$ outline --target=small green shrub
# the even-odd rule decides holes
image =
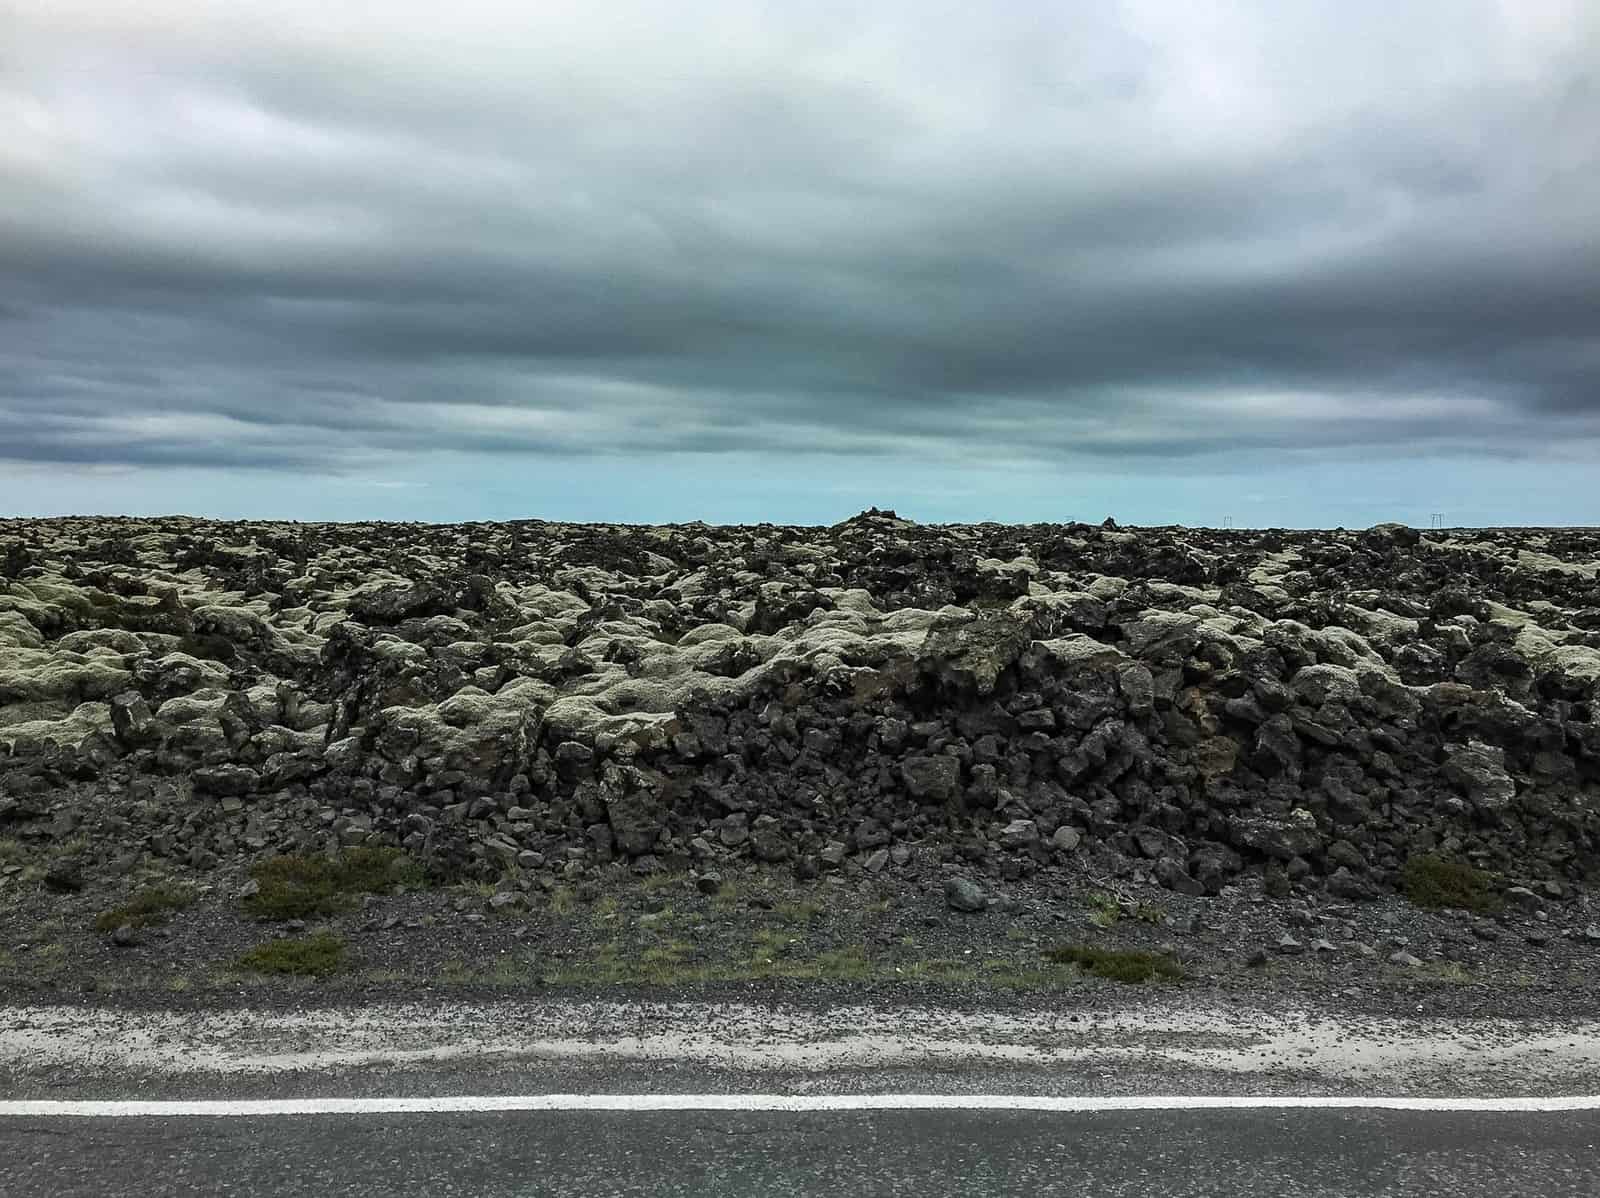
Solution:
[[[815,976],[825,980],[860,980],[870,977],[874,968],[861,946],[848,946],[840,949],[824,952],[818,955],[815,962]]]
[[[362,847],[348,849],[337,858],[279,856],[259,863],[250,870],[259,890],[242,901],[246,911],[258,918],[279,921],[329,915],[347,907],[349,896],[366,893],[385,893],[397,885],[417,885],[423,880],[422,871],[403,851],[392,847]]]
[[[1436,855],[1426,854],[1408,857],[1402,872],[1402,883],[1407,898],[1416,906],[1430,909],[1453,908],[1482,913],[1497,910],[1501,904],[1495,889],[1492,875],[1465,863],[1447,860]]]
[[[242,901],[245,910],[258,918],[280,921],[335,913],[344,903],[338,888],[334,864],[322,859],[282,856],[259,863],[250,870],[259,890]]]
[[[811,902],[793,902],[780,904],[776,907],[774,913],[778,920],[787,925],[809,924],[821,915],[822,909],[819,904]]]
[[[1153,925],[1160,925],[1165,923],[1167,918],[1166,910],[1162,906],[1143,903],[1138,903],[1133,916],[1137,921]]]
[[[187,908],[195,901],[195,893],[188,888],[164,883],[147,887],[136,893],[127,904],[102,912],[96,917],[94,926],[99,931],[108,932],[122,926],[142,927],[166,922],[173,912]]]
[[[657,894],[661,892],[681,888],[689,878],[687,872],[677,871],[659,870],[644,876],[641,880],[641,889],[648,894]]]
[[[421,867],[399,848],[380,846],[363,846],[346,849],[339,860],[339,878],[342,889],[349,893],[384,893],[399,885],[421,885],[424,876]]]
[[[1086,896],[1085,901],[1090,910],[1090,920],[1098,926],[1107,928],[1112,926],[1121,918],[1122,908],[1114,896],[1101,892],[1093,892]]]
[[[1044,955],[1054,963],[1075,965],[1096,976],[1126,983],[1141,983],[1153,980],[1176,981],[1183,977],[1183,970],[1171,956],[1141,951],[1115,950],[1090,946],[1072,945],[1048,949]]]
[[[275,940],[262,943],[241,956],[236,963],[238,968],[251,972],[272,975],[323,977],[337,971],[343,962],[345,947],[343,940],[330,934],[323,933],[304,938]]]

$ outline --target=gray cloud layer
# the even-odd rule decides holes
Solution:
[[[1600,454],[1600,10],[1587,0],[1186,6],[1167,3],[584,4],[220,4],[189,0],[0,0],[0,117],[0,457],[29,462],[214,465],[347,470],[438,447],[493,454],[752,450],[1186,461],[1296,449]]]

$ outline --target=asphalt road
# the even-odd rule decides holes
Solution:
[[[527,1003],[518,1005],[165,1012],[12,1008],[0,1013],[0,1198],[75,1195],[396,1195],[725,1196],[1030,1195],[1267,1198],[1277,1195],[1600,1198],[1600,1097],[1600,1044],[1600,1024],[1333,1019],[1238,1010],[968,1014],[933,1011]]]
[[[706,1111],[484,1113],[0,1119],[0,1189],[10,1198],[85,1196],[256,1195],[598,1196],[917,1195],[1219,1196],[1525,1198],[1593,1198],[1600,1189],[1600,1112],[1506,1113],[1351,1110],[1190,1110],[1074,1113],[999,1111],[712,1112]]]

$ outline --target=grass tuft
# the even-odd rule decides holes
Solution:
[[[280,856],[259,863],[250,870],[260,890],[242,901],[246,911],[260,919],[282,921],[334,914],[347,906],[350,896],[366,893],[386,893],[396,886],[420,884],[424,874],[414,861],[398,848],[361,846],[347,850],[337,858]]]
[[[657,894],[666,891],[682,888],[689,878],[686,871],[675,871],[659,870],[643,876],[641,880],[641,890],[647,894]]]
[[[1498,910],[1501,904],[1499,896],[1495,893],[1493,875],[1465,863],[1452,861],[1430,854],[1408,857],[1402,872],[1402,883],[1407,898],[1416,906],[1431,909],[1453,908],[1482,913]]]
[[[802,942],[786,932],[772,928],[759,928],[751,936],[753,960],[758,963],[769,963],[787,953],[791,947],[798,945]]]
[[[267,941],[248,951],[238,959],[237,966],[246,971],[270,975],[324,977],[337,971],[343,962],[345,947],[343,940],[330,934],[323,933],[303,938]]]
[[[811,957],[787,957],[770,958],[755,956],[745,967],[744,972],[753,978],[810,981],[859,981],[868,979],[874,975],[874,964],[867,956],[865,946],[851,945],[839,949],[827,951]]]
[[[1153,925],[1163,925],[1167,919],[1166,909],[1158,905],[1154,905],[1140,902],[1134,912],[1134,918],[1140,922]]]
[[[775,909],[774,914],[779,921],[787,925],[795,925],[810,924],[822,914],[822,907],[816,903],[808,901],[804,902],[792,902],[779,904]]]
[[[1451,961],[1427,962],[1413,971],[1416,976],[1422,979],[1442,984],[1455,985],[1469,985],[1475,980],[1469,970],[1462,963]]]
[[[1114,896],[1102,892],[1091,892],[1084,900],[1090,911],[1090,920],[1099,927],[1108,928],[1114,925],[1121,918],[1122,910]]]
[[[1124,983],[1137,984],[1154,980],[1177,981],[1183,977],[1183,970],[1171,956],[1141,951],[1119,950],[1071,944],[1047,950],[1044,955],[1054,963],[1074,965],[1095,976]]]
[[[196,900],[194,891],[186,887],[162,883],[140,889],[125,905],[101,912],[95,919],[94,926],[98,931],[109,932],[122,926],[142,927],[167,922],[173,912],[187,908]]]

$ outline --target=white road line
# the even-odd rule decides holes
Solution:
[[[149,1101],[145,1100],[0,1100],[0,1118],[37,1117],[238,1117],[488,1112],[617,1112],[704,1111],[812,1113],[868,1111],[1003,1111],[1075,1113],[1135,1111],[1313,1109],[1352,1110],[1367,1109],[1424,1112],[1545,1113],[1600,1110],[1600,1095],[1551,1097],[1453,1098],[1358,1096],[1077,1096],[893,1094],[833,1095],[724,1094],[552,1094],[517,1096],[468,1096]]]

